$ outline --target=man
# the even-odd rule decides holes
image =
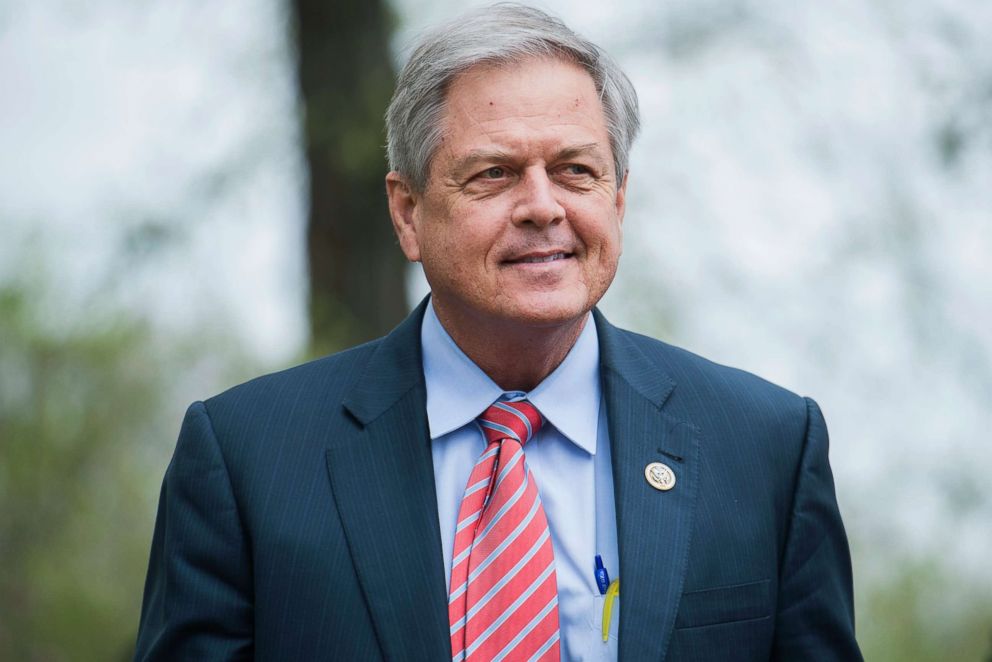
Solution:
[[[827,458],[827,430],[816,405],[748,374],[719,366],[662,343],[617,329],[592,309],[613,280],[620,255],[629,148],[638,127],[636,96],[627,78],[604,53],[543,12],[515,5],[497,5],[474,13],[424,36],[401,74],[387,120],[391,171],[385,178],[391,214],[403,254],[423,265],[432,295],[387,338],[243,385],[189,409],[163,488],[139,633],[137,659],[530,660],[855,660],[850,563]]]

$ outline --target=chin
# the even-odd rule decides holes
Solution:
[[[505,318],[530,326],[541,327],[559,326],[580,320],[594,305],[584,300],[580,301],[570,300],[561,301],[554,297],[538,297],[505,311]]]

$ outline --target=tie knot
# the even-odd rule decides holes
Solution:
[[[488,443],[510,438],[517,440],[522,445],[531,439],[538,431],[542,424],[542,418],[540,412],[530,403],[522,400],[513,402],[503,401],[498,401],[491,405],[477,419],[486,437]]]

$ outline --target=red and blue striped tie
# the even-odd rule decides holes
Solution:
[[[548,524],[534,477],[525,464],[523,446],[542,426],[542,416],[532,404],[522,401],[497,401],[477,419],[488,443],[472,472],[460,507],[454,542],[449,601],[449,615],[453,660],[560,660],[557,584],[553,549]]]

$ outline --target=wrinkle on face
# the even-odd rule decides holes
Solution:
[[[620,252],[623,190],[617,178],[602,106],[589,73],[574,63],[559,60],[535,59],[501,67],[479,66],[459,75],[449,87],[441,146],[431,163],[428,181],[413,218],[422,261],[438,307],[448,307],[447,321],[476,316],[545,323],[578,319],[596,303],[612,280]],[[538,266],[508,262],[506,257],[528,251],[564,251],[567,258]]]

